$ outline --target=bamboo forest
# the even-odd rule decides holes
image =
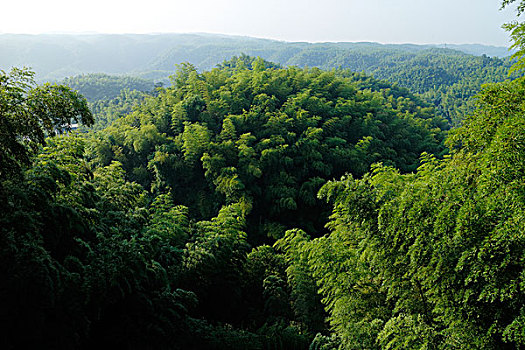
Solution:
[[[504,25],[515,49],[512,57],[481,56],[454,48],[401,45],[321,45],[253,44],[218,39],[213,49],[188,36],[184,45],[152,60],[142,71],[124,70],[60,74],[59,66],[0,66],[0,185],[0,349],[292,349],[296,350],[435,349],[525,349],[525,50],[525,23],[517,21]],[[525,9],[525,0],[502,0],[501,7],[515,6],[518,17]],[[175,57],[192,45],[202,45],[180,63]],[[15,47],[16,36],[0,37],[0,48]]]

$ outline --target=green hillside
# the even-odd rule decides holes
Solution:
[[[20,157],[16,150],[24,149],[24,137],[11,140],[1,159],[10,159],[13,171],[1,174],[2,232],[2,260],[11,262],[0,270],[6,288],[2,292],[2,309],[16,321],[6,325],[8,343],[21,347],[35,346],[60,348],[99,347],[108,344],[127,347],[138,344],[145,348],[218,348],[307,347],[317,332],[325,332],[324,311],[318,297],[308,292],[313,304],[305,311],[297,304],[302,297],[287,287],[286,262],[270,245],[288,229],[299,227],[321,236],[330,210],[315,195],[326,182],[349,172],[361,177],[373,162],[382,162],[411,172],[417,168],[421,151],[442,154],[445,122],[434,115],[432,107],[406,90],[352,72],[328,72],[315,68],[280,68],[261,59],[224,61],[222,67],[201,73],[189,64],[180,65],[173,79],[174,86],[157,90],[157,96],[146,96],[133,110],[101,131],[50,138],[35,158]],[[53,104],[56,99],[54,90],[41,96],[26,75],[15,73],[3,77],[16,89],[17,85],[25,94],[10,96],[8,107],[25,104],[29,110],[42,104],[58,116],[66,108],[73,116],[85,102]],[[38,323],[53,316],[56,299],[66,316],[51,322]],[[26,130],[18,127],[20,109],[14,109],[12,123],[25,137]],[[137,315],[146,316],[154,329],[139,326]],[[52,131],[54,119],[41,121]],[[22,292],[30,285],[34,293],[27,295]],[[168,331],[175,339],[161,336]],[[89,115],[83,121],[91,125]],[[61,333],[79,335],[62,337]]]
[[[512,60],[474,54],[495,48],[472,45],[457,46],[383,45],[372,43],[289,43],[241,37],[200,35],[130,35],[40,36],[0,35],[0,307],[0,349],[229,350],[519,350],[525,348],[525,42],[525,22],[518,22],[525,9],[525,0],[501,0],[501,6],[516,5],[518,20],[506,25],[517,53]],[[9,66],[31,64],[36,71]]]
[[[448,45],[444,48],[428,45],[385,45],[374,43],[290,43],[256,38],[197,34],[119,35],[0,35],[0,43],[3,53],[0,59],[0,68],[6,69],[11,66],[30,66],[36,71],[38,81],[56,80],[81,74],[99,73],[124,75],[131,79],[142,79],[167,85],[176,65],[186,62],[193,64],[199,71],[211,69],[225,60],[244,55],[259,57],[283,66],[316,67],[327,70],[334,69],[348,69],[355,72],[363,72],[409,89],[413,92],[421,94],[436,107],[437,113],[448,120],[454,125],[459,123],[462,115],[473,109],[470,98],[478,92],[483,84],[503,81],[509,77],[510,60],[485,55],[477,56],[460,51],[493,53],[495,48],[472,45]],[[94,92],[83,89],[90,100]],[[129,82],[120,81],[125,88],[131,88]],[[73,87],[77,88],[79,84],[72,81]],[[99,97],[104,96],[103,92],[98,91]]]

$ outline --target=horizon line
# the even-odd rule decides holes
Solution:
[[[169,35],[190,35],[213,36],[217,36],[237,38],[242,38],[271,41],[285,43],[327,44],[350,43],[358,44],[363,43],[367,43],[385,45],[408,45],[425,46],[448,45],[454,46],[461,45],[480,45],[488,47],[501,48],[506,48],[510,50],[510,46],[487,44],[477,42],[449,43],[445,42],[435,43],[437,42],[429,43],[401,42],[385,42],[365,40],[359,41],[305,41],[292,41],[280,39],[234,34],[230,34],[206,32],[155,32],[137,33],[129,32],[117,33],[90,31],[75,32],[65,31],[54,31],[50,32],[30,33],[0,32],[0,35],[10,35],[33,36],[45,35],[66,36],[106,36],[104,35],[119,36],[133,35],[140,36]]]

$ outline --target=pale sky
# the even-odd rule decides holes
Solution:
[[[199,32],[249,36],[289,41],[321,42],[326,41],[371,41],[385,43],[457,43],[477,43],[501,46],[508,46],[508,34],[500,28],[502,24],[515,18],[514,8],[499,11],[501,0],[266,0],[259,1],[243,0],[91,0],[2,0],[0,7],[2,18],[0,22],[0,33],[96,32],[101,33],[142,33],[165,32],[178,33]]]

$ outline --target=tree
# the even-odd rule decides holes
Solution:
[[[212,218],[223,205],[243,204],[250,242],[262,242],[281,237],[286,229],[299,228],[314,232],[322,232],[328,208],[318,201],[316,193],[326,181],[350,172],[358,176],[363,174],[373,162],[380,161],[398,166],[404,171],[416,170],[419,154],[423,151],[441,153],[446,123],[434,114],[432,107],[408,91],[374,79],[344,71],[325,72],[318,69],[279,68],[269,63],[243,56],[208,72],[199,73],[190,65],[181,65],[174,79],[175,86],[159,91],[159,96],[148,98],[129,115],[120,119],[93,138],[94,161],[103,166],[114,160],[120,162],[129,179],[154,190],[172,193],[173,203],[187,205],[190,215],[200,220]]]
[[[513,43],[511,46],[512,49],[516,49],[518,51],[511,57],[517,60],[510,71],[525,69],[525,22],[514,21],[503,25],[503,28],[509,32],[511,39]],[[525,12],[525,0],[519,0],[517,6],[516,11],[517,17],[518,17]],[[501,8],[502,9],[512,4],[517,2],[518,0],[503,0]]]
[[[82,123],[88,125],[93,124],[93,118],[87,106],[86,99],[66,86],[46,84],[41,86],[36,86],[33,79],[34,73],[26,69],[13,68],[8,74],[0,70],[0,180],[18,172],[22,166],[28,166],[31,156],[37,150],[39,146],[45,144],[45,136],[69,131],[72,123]]]
[[[490,85],[478,96],[479,102],[475,113],[466,119],[463,126],[453,131],[447,142],[453,154],[441,160],[426,154],[422,156],[422,164],[415,173],[404,175],[392,167],[376,164],[370,173],[359,179],[348,176],[323,186],[319,194],[333,204],[330,226],[331,234],[299,245],[296,236],[289,234],[282,241],[289,252],[306,250],[309,265],[330,316],[331,326],[349,350],[355,348],[367,338],[368,347],[418,349],[473,348],[494,349],[519,348],[525,345],[524,332],[525,295],[522,286],[525,269],[521,262],[525,254],[524,222],[525,126],[523,115],[525,108],[525,78],[510,82]]]

